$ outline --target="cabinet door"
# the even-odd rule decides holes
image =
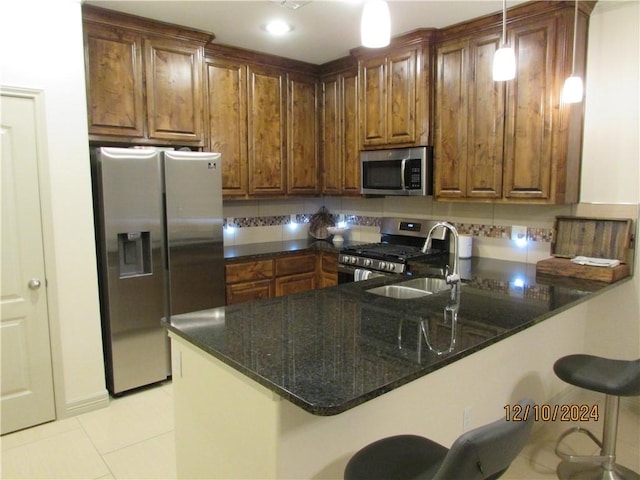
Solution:
[[[318,127],[318,86],[316,80],[313,78],[290,74],[288,78],[287,107],[287,180],[287,193],[296,194],[315,194],[319,192],[318,179],[319,150],[318,145],[319,132]]]
[[[207,81],[209,113],[209,132],[210,138],[209,151],[222,153],[222,176],[223,196],[242,196],[248,194],[247,145],[247,116],[246,89],[247,81],[246,74],[247,70],[245,64],[219,59],[215,59],[207,61]]]
[[[232,263],[225,265],[226,284],[230,284],[258,280],[264,280],[273,278],[274,272],[274,263],[272,259],[267,259],[265,260],[261,260]]]
[[[203,144],[203,109],[202,72],[202,49],[198,46],[162,39],[149,38],[145,40],[145,54],[148,133],[149,138]]]
[[[466,196],[467,167],[468,155],[467,139],[468,121],[467,113],[468,109],[468,67],[469,49],[468,42],[464,40],[445,43],[439,46],[437,50],[437,65],[435,107],[434,164],[435,176],[435,195],[440,199],[455,198],[461,198]]]
[[[248,109],[248,148],[249,170],[249,193],[259,195],[281,195],[285,193],[286,187],[285,115],[285,104],[284,75],[281,71],[264,67],[249,66]]]
[[[229,305],[251,301],[265,299],[273,297],[273,280],[262,280],[264,281],[249,282],[230,285],[226,286],[226,304]]]
[[[359,129],[359,90],[358,73],[355,69],[342,75],[341,104],[342,119],[341,126],[342,137],[341,142],[342,174],[343,178],[342,185],[342,193],[350,195],[360,195],[361,183],[361,176],[360,153],[361,147]]]
[[[504,197],[508,199],[546,199],[550,197],[552,132],[553,125],[554,75],[555,60],[553,47],[556,43],[556,18],[543,20],[510,28],[510,43],[515,50],[517,69],[516,79],[508,83],[507,90],[507,112],[505,130]]]
[[[414,143],[416,138],[416,105],[417,73],[416,68],[417,50],[408,51],[390,55],[387,62],[387,87],[386,100],[387,104],[386,111],[386,143],[393,144]]]
[[[385,58],[377,58],[362,61],[360,69],[362,86],[361,107],[362,116],[361,121],[361,126],[362,144],[365,146],[371,146],[382,145],[386,143],[386,134],[385,130],[387,113],[386,110],[386,95]]]
[[[136,34],[126,31],[85,23],[85,49],[86,81],[88,104],[88,125],[90,134],[140,138],[144,137],[143,80],[141,38]]]
[[[325,194],[340,194],[342,182],[342,163],[341,154],[342,146],[340,122],[341,120],[340,111],[341,75],[336,75],[326,79],[322,83],[322,155],[322,192]]]
[[[493,199],[502,197],[504,117],[505,82],[494,82],[492,72],[494,55],[500,44],[500,32],[471,40],[469,46],[470,57],[469,74],[467,129],[467,147],[466,196],[473,198]]]
[[[316,274],[314,272],[292,275],[276,278],[275,283],[275,296],[279,296],[299,293],[316,289]]]

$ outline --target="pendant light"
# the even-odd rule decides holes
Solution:
[[[515,56],[513,49],[507,46],[506,29],[506,0],[503,0],[503,23],[501,47],[495,52],[493,64],[493,81],[505,81],[515,78],[516,69]]]
[[[572,65],[572,73],[565,81],[561,95],[561,101],[566,104],[575,103],[582,102],[584,89],[583,86],[582,78],[575,74],[576,51],[577,35],[578,13],[578,0],[576,0],[575,3],[573,40]]]
[[[389,9],[386,1],[382,0],[368,0],[364,5],[361,23],[361,40],[363,46],[371,48],[380,48],[389,45],[390,41],[390,18]]]

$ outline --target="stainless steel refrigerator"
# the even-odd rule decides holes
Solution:
[[[116,394],[166,379],[170,374],[170,357],[168,336],[161,322],[162,317],[224,305],[225,298],[221,177],[221,154],[204,152],[160,151],[150,149],[102,147],[91,151],[101,311],[107,385],[110,392]]]

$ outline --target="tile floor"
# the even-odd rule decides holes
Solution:
[[[112,400],[108,408],[50,423],[1,437],[2,451],[1,478],[98,479],[176,479],[174,449],[171,383],[167,383]],[[559,422],[539,422],[527,446],[502,478],[508,480],[556,479],[555,470],[558,460],[553,451],[555,439],[569,424]],[[618,458],[620,463],[640,472],[640,402],[622,401],[621,406],[618,439]],[[592,405],[596,403],[601,404],[601,395],[577,390],[568,394],[562,402]],[[585,448],[595,451],[586,437],[580,436],[567,444],[569,448]],[[593,426],[593,431],[599,435],[600,427]]]

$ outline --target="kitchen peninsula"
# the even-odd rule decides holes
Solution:
[[[383,436],[405,432],[426,435],[448,445],[463,431],[463,413],[467,429],[501,416],[504,406],[528,395],[540,403],[551,401],[562,388],[553,378],[551,366],[557,357],[572,350],[572,339],[584,328],[575,315],[565,315],[569,308],[585,306],[585,301],[610,290],[627,279],[613,284],[536,279],[534,265],[475,258],[462,268],[464,283],[457,299],[445,291],[407,301],[379,296],[367,291],[377,286],[402,280],[394,277],[383,277],[314,291],[173,317],[167,328],[172,339],[178,476],[184,478],[340,478],[349,455],[365,444]]]

